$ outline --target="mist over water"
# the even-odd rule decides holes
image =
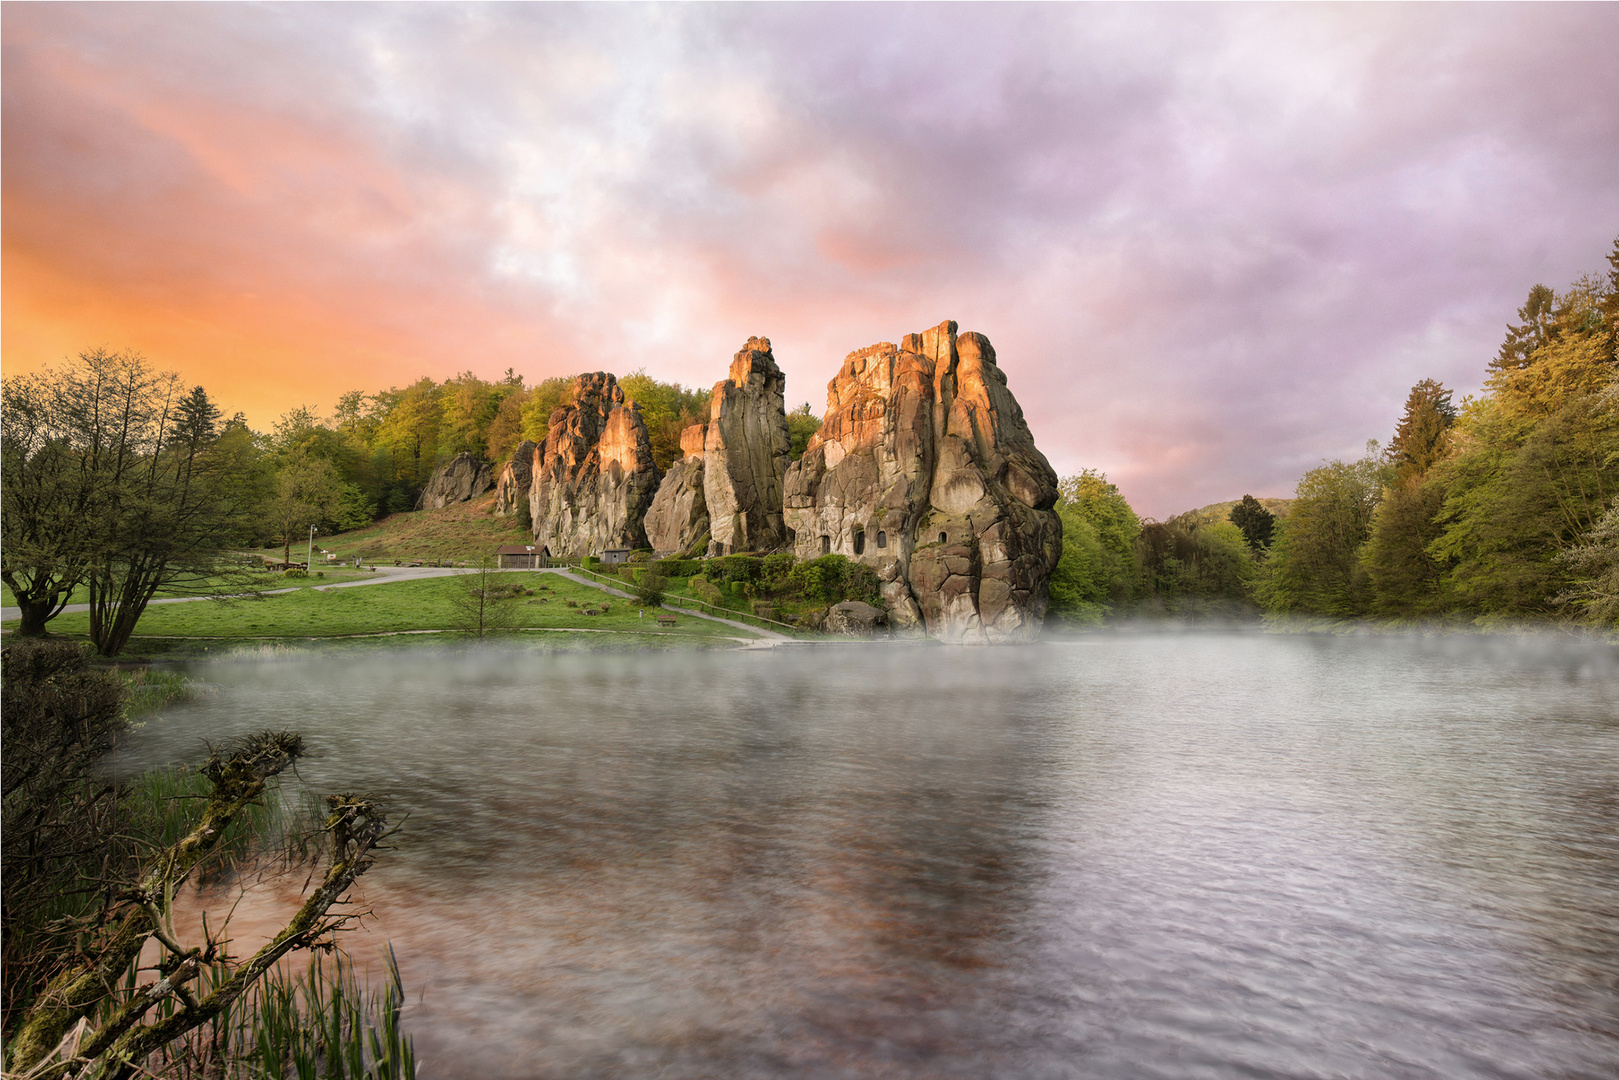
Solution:
[[[224,692],[151,721],[119,754],[122,771],[198,757],[201,743],[269,726],[301,729],[315,753],[298,771],[310,788],[378,793],[409,821],[364,882],[375,917],[356,951],[391,939],[401,958],[424,1077],[1220,1077],[1611,1077],[1619,1071],[1619,674],[1612,650],[1547,641],[1290,637],[1235,633],[1096,636],[1023,648],[846,647],[769,652],[572,655],[415,653],[195,668]]]

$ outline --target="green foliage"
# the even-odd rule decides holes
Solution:
[[[1387,451],[1388,460],[1396,467],[1396,479],[1424,474],[1443,457],[1449,431],[1458,414],[1451,402],[1451,392],[1433,379],[1424,379],[1415,385],[1408,396],[1404,411]]]
[[[1270,547],[1274,534],[1277,517],[1251,495],[1245,494],[1242,500],[1230,512],[1229,521],[1240,529],[1247,544],[1256,551]]]
[[[1140,596],[1175,612],[1199,612],[1217,606],[1248,603],[1255,572],[1250,550],[1242,531],[1229,521],[1203,522],[1187,515],[1164,522],[1146,522],[1136,541]]]
[[[821,425],[822,421],[812,413],[810,403],[805,402],[787,414],[787,420],[789,435],[789,456],[791,461],[798,461],[806,450],[808,442]]]
[[[711,391],[684,387],[677,383],[663,383],[648,376],[643,369],[638,369],[618,380],[625,396],[641,406],[643,420],[648,430],[654,462],[660,471],[666,471],[681,457],[680,434],[687,426],[707,422]]]
[[[874,570],[870,567],[838,554],[828,554],[793,566],[786,576],[788,591],[816,603],[829,604],[850,600],[881,603],[880,583]]]
[[[104,656],[118,653],[151,597],[189,579],[209,575],[224,550],[244,540],[256,507],[255,448],[234,422],[216,430],[218,411],[199,387],[186,392],[175,374],[157,371],[139,354],[94,349],[59,367],[5,382],[0,417],[0,530],[0,575],[22,607],[24,634],[41,634],[76,585],[88,586],[92,639]]]
[[[1437,519],[1444,500],[1444,488],[1440,479],[1416,473],[1396,480],[1375,512],[1370,538],[1363,551],[1363,564],[1374,593],[1373,612],[1390,616],[1423,616],[1441,613],[1449,603],[1445,564],[1429,552],[1441,533],[1441,525]]]
[[[761,557],[742,555],[730,555],[708,561],[704,574],[713,580],[739,586],[745,591],[758,585],[762,578],[764,561]]]
[[[1391,471],[1372,440],[1364,457],[1354,462],[1333,461],[1307,473],[1299,483],[1291,513],[1282,524],[1279,538],[1273,543],[1268,576],[1259,599],[1271,611],[1350,617],[1367,613],[1372,603],[1371,584],[1361,560],[1361,549],[1369,537],[1374,512]]]
[[[1449,567],[1448,589],[1457,606],[1483,619],[1556,613],[1561,597],[1579,595],[1582,563],[1565,555],[1583,548],[1619,493],[1619,400],[1612,357],[1613,336],[1607,314],[1613,285],[1585,278],[1561,297],[1537,285],[1492,368],[1486,397],[1466,404],[1456,426],[1456,453],[1433,470],[1444,483],[1445,495],[1438,517],[1443,530],[1430,546],[1430,553]]]
[[[125,724],[125,687],[113,673],[92,670],[80,645],[60,640],[21,639],[0,649],[5,701],[0,713],[4,750],[0,758],[0,790],[3,794],[3,852],[0,856],[0,932],[6,975],[3,985],[5,1025],[8,1032],[17,1009],[32,999],[75,945],[71,928],[51,925],[57,920],[81,915],[92,908],[103,866],[117,862],[118,813],[115,788],[94,778],[99,763]]]
[[[1560,603],[1569,605],[1591,623],[1610,628],[1619,627],[1619,504],[1603,516],[1578,545],[1567,550],[1562,556],[1569,568],[1572,583],[1556,598]]]
[[[1099,472],[1088,470],[1060,481],[1056,510],[1063,524],[1063,551],[1050,580],[1051,616],[1071,622],[1092,622],[1111,604],[1130,597],[1135,578],[1135,541],[1141,530],[1141,523],[1119,490]]]
[[[573,402],[573,376],[549,378],[533,387],[521,408],[521,438],[543,443],[547,436],[552,415],[558,410]]]
[[[702,573],[704,564],[701,560],[693,559],[663,559],[653,565],[667,578],[688,578],[693,575]]]
[[[726,599],[725,593],[720,588],[703,576],[699,575],[691,577],[688,581],[688,588],[700,599],[707,603],[717,606],[724,606]]]
[[[660,566],[654,565],[646,568],[641,572],[632,589],[633,593],[642,604],[649,607],[656,607],[663,603],[668,586],[668,578],[662,571]]]

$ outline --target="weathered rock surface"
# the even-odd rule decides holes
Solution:
[[[663,479],[644,521],[648,544],[660,556],[684,552],[708,534],[710,523],[704,489],[705,464],[704,449],[706,425],[692,425],[681,432],[682,459],[674,463]]]
[[[887,634],[887,616],[883,610],[860,601],[846,601],[832,606],[827,612],[820,629],[825,633],[859,637],[871,637]]]
[[[1052,509],[1057,496],[1056,475],[1036,446],[987,338],[975,333],[958,334],[953,321],[908,337],[898,346],[885,342],[850,354],[829,387],[826,416],[803,456],[785,475],[785,524],[799,559],[836,551],[876,568],[891,624],[957,643],[1025,640],[1037,633],[1048,603],[1047,582],[1061,552],[1061,521]]]
[[[768,551],[783,546],[786,541],[782,512],[785,474],[790,461],[790,443],[784,399],[785,377],[774,360],[769,339],[752,337],[734,357],[728,379],[714,385],[704,445],[705,466],[703,484],[709,522],[710,554],[728,554],[739,551]]]
[[[653,461],[648,433],[638,406],[626,399],[613,374],[598,372],[575,377],[572,403],[552,413],[545,442],[535,448],[529,497],[535,542],[553,556],[593,554],[614,547],[641,548],[646,543],[642,520],[658,488],[659,474]]]
[[[416,510],[436,510],[455,503],[467,501],[487,491],[491,485],[491,468],[487,463],[469,453],[463,452],[436,470],[419,496],[416,506]]]
[[[536,443],[531,440],[524,440],[514,450],[508,462],[503,466],[496,484],[494,512],[500,515],[509,515],[515,513],[519,504],[527,502],[533,473]]]

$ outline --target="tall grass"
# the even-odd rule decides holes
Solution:
[[[194,768],[184,765],[150,770],[131,781],[118,801],[120,834],[129,846],[128,854],[137,860],[150,850],[164,850],[188,834],[200,818],[212,784]],[[323,816],[318,800],[305,791],[289,801],[283,789],[273,785],[261,802],[250,806],[227,826],[221,843],[212,855],[197,868],[202,883],[229,873],[258,858],[304,857],[307,839],[318,830]]]
[[[125,711],[126,716],[133,721],[177,702],[200,700],[215,692],[212,686],[191,679],[182,672],[145,667],[129,671],[119,671],[119,676],[124,682],[129,695]]]
[[[387,955],[387,980],[380,992],[358,983],[352,962],[336,951],[329,959],[315,953],[302,973],[278,967],[215,1018],[165,1047],[142,1064],[148,1074],[181,1080],[408,1080],[416,1074],[413,1042],[400,1023],[405,991],[391,945]],[[220,964],[206,971],[196,987],[201,998],[230,973]],[[123,994],[104,1005],[105,1016],[138,987],[139,973],[133,966],[123,981]],[[173,1014],[177,1003],[168,997],[150,1017],[156,1023]]]

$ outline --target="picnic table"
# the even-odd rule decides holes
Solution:
[[[659,627],[665,626],[672,627],[677,625],[677,619],[675,615],[671,614],[660,614],[656,617]]]

